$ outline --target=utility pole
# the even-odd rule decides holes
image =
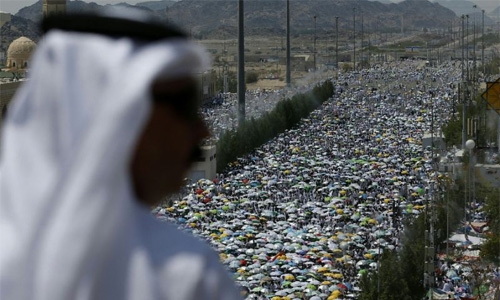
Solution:
[[[317,69],[316,68],[316,22],[317,16],[315,15],[313,16],[314,22],[314,32],[313,49],[313,57],[314,67],[314,71],[315,73]]]
[[[482,13],[482,48],[481,54],[482,58],[481,62],[483,67],[483,76],[485,76],[485,64],[484,51],[485,47],[484,42],[484,17],[485,11],[483,8]]]
[[[404,16],[405,15],[401,14],[401,34],[404,38]]]
[[[461,31],[462,34],[461,37],[462,54],[461,59],[461,76],[462,82],[465,81],[465,52],[464,54],[465,45],[464,41],[465,35],[465,15],[462,15],[461,18],[462,22]],[[465,140],[462,142],[465,143]]]
[[[467,106],[465,94],[464,90],[465,84],[465,52],[464,54],[465,45],[464,41],[465,35],[465,15],[461,15],[462,23],[462,35],[461,39],[462,49],[462,68],[461,81],[459,84],[459,91],[458,95],[463,98],[462,99],[462,135],[462,150],[465,151],[466,133],[466,118]]]
[[[469,65],[469,15],[466,15],[466,74],[466,80],[468,84],[470,80]]]
[[[286,83],[287,87],[291,87],[291,69],[290,40],[290,7],[289,0],[286,0]]]
[[[245,120],[245,72],[244,49],[244,0],[239,0],[238,11],[238,125],[241,127]]]
[[[353,52],[353,70],[356,70],[356,25],[355,27],[356,23],[355,21],[356,17],[356,8],[353,8],[353,35],[354,39]]]
[[[435,253],[434,248],[434,213],[433,188],[433,184],[431,182],[430,191],[425,193],[425,201],[426,205],[425,212],[425,225],[426,227],[424,237],[425,241],[424,256],[424,287],[428,289],[432,289],[434,285],[434,257]],[[432,299],[432,291],[430,294],[430,299]],[[429,200],[429,193],[431,194]],[[427,230],[428,224],[429,226]]]
[[[476,22],[475,17],[474,15],[473,22],[473,70],[472,75],[473,85],[475,88],[475,83],[477,78],[476,69]]]
[[[338,30],[338,21],[339,17],[337,16],[335,17],[336,23],[336,43],[335,48],[336,62],[336,66],[337,70],[339,66],[338,53],[338,41],[339,37]]]
[[[361,64],[361,69],[363,69],[364,61],[363,54],[363,50],[364,44],[363,46],[364,40],[364,21],[362,12],[361,14],[361,41],[360,52],[361,60],[360,58]]]

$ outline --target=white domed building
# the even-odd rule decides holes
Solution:
[[[12,42],[8,48],[7,53],[7,66],[1,70],[9,73],[2,73],[11,75],[7,78],[0,77],[0,130],[1,126],[2,120],[7,111],[7,106],[24,80],[22,74],[25,73],[30,66],[30,59],[32,54],[35,51],[36,45],[33,41],[26,37],[20,37]]]
[[[30,67],[29,62],[30,58],[36,47],[36,44],[30,39],[26,37],[20,37],[12,42],[9,47],[7,51],[7,66],[6,66],[9,71],[14,71],[20,72],[24,71]]]

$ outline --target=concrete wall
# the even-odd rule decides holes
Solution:
[[[202,149],[203,152],[202,157],[198,162],[194,164],[189,177],[192,182],[196,182],[200,179],[206,179],[213,180],[216,176],[216,148],[215,144],[210,146],[203,146]]]
[[[22,81],[18,81],[16,82],[0,83],[0,130],[1,132],[3,118],[2,116],[4,111],[14,95],[17,90],[22,83]]]
[[[439,149],[445,146],[445,143],[443,137],[441,137],[440,138],[439,133],[434,133],[434,135],[433,135],[429,133],[425,133],[422,139],[422,147],[424,148],[433,146],[432,145],[434,139],[434,146]]]
[[[0,85],[0,111],[3,111],[3,108],[10,102],[18,88],[24,82],[22,81],[18,81],[14,82],[2,83]],[[0,114],[0,121],[2,120]]]

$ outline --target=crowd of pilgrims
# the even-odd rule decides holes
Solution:
[[[340,73],[331,79],[335,87],[335,95],[293,129],[288,130],[246,156],[231,164],[227,170],[213,178],[188,183],[179,199],[169,205],[156,208],[153,212],[161,219],[170,220],[209,242],[219,252],[221,260],[245,291],[247,299],[330,299],[355,298],[360,294],[359,281],[361,275],[378,267],[377,259],[384,250],[399,249],[403,218],[412,218],[425,211],[425,196],[430,194],[439,174],[431,166],[431,150],[422,146],[423,134],[434,129],[434,134],[438,135],[441,127],[453,113],[456,97],[455,83],[460,81],[460,66],[448,63],[435,68],[427,68],[417,61],[404,61],[384,64],[355,72]],[[235,95],[223,95],[223,101],[204,107],[203,113],[216,139],[223,130],[236,128],[237,99]],[[247,117],[256,117],[272,109],[279,100],[310,89],[313,85],[275,91],[248,91],[246,95]]]

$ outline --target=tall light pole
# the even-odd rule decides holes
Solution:
[[[315,73],[317,69],[316,68],[316,22],[317,16],[315,15],[313,16],[314,22],[314,33],[313,50],[313,55],[314,67],[314,71]]]
[[[482,44],[481,49],[482,47],[481,56],[481,62],[483,66],[483,75],[484,73],[484,9],[481,10],[482,14]],[[476,46],[476,40],[474,40],[474,63],[475,73],[476,71],[476,49],[475,44]],[[473,8],[478,8],[478,6],[477,5],[473,5]],[[475,37],[476,35],[476,29],[474,29]],[[474,20],[475,22],[475,18],[474,16]]]
[[[462,15],[461,18],[461,34],[462,32],[461,39],[462,52],[461,61],[461,74],[462,82],[466,81],[465,80],[465,55],[464,51],[465,47],[464,39],[465,35],[465,15]],[[462,142],[465,143],[465,139]],[[465,144],[463,144],[464,147]]]
[[[474,163],[473,158],[473,154],[472,150],[474,149],[475,145],[475,144],[474,140],[470,139],[466,141],[466,148],[469,152],[469,174],[468,178],[469,184],[468,199],[466,203],[466,205],[468,201],[471,205],[474,202],[473,197],[474,174],[473,173]],[[467,204],[464,208],[466,209]],[[465,214],[467,214],[466,211]]]
[[[466,121],[467,103],[464,90],[465,86],[465,64],[464,57],[465,59],[464,51],[465,45],[464,41],[465,33],[465,15],[461,15],[462,23],[462,36],[461,40],[462,44],[462,72],[461,76],[462,80],[459,85],[459,93],[460,97],[462,97],[462,132],[462,150],[464,150],[465,152],[466,134]]]
[[[405,15],[401,14],[401,34],[404,38],[404,16]]]
[[[356,70],[356,25],[355,19],[356,21],[356,8],[353,8],[353,36],[354,40],[353,51],[353,70]]]
[[[337,69],[339,67],[338,52],[338,41],[339,37],[338,30],[338,21],[339,17],[337,16],[335,17],[336,23],[336,42],[335,46],[336,64]]]
[[[466,74],[467,72],[466,77],[468,83],[470,81],[469,64],[469,15],[466,15]],[[468,89],[468,86],[467,87]]]
[[[450,191],[450,181],[449,177],[446,181],[447,182],[446,201],[446,236],[448,239],[449,235],[449,213],[450,209],[449,205]],[[448,257],[449,253],[449,244],[450,243],[446,242],[446,257]]]
[[[485,47],[484,42],[484,17],[485,11],[486,10],[482,9],[482,48],[481,54],[482,56],[482,60],[481,60],[483,68],[483,77],[485,74],[485,64],[484,51]]]
[[[290,9],[289,0],[286,0],[286,83],[287,87],[291,87],[291,69],[290,40]]]
[[[364,34],[364,21],[362,12],[361,14],[361,41],[360,52],[361,60],[360,58],[361,64],[361,69],[363,69],[364,60],[363,59],[363,52]]]
[[[473,23],[473,70],[472,74],[473,73],[471,77],[474,82],[476,81],[476,23],[475,16],[474,14]]]
[[[238,11],[238,125],[240,126],[244,123],[245,119],[245,73],[244,50],[244,0],[239,0]]]

